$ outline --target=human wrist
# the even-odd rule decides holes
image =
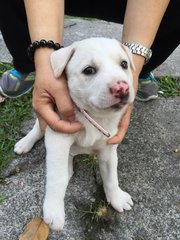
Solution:
[[[37,49],[34,55],[34,62],[36,67],[38,65],[42,63],[40,62],[44,62],[48,63],[46,62],[50,63],[50,56],[53,51],[54,53],[54,50],[53,49],[45,48],[41,48]]]
[[[44,79],[53,74],[52,71],[50,60],[50,56],[54,50],[53,49],[45,48],[41,48],[36,51],[34,56],[34,60],[36,75],[36,81],[40,78],[43,82],[44,80]]]
[[[144,61],[145,61],[143,57],[135,54],[133,54],[133,61],[135,65],[135,71],[133,73],[134,84],[135,92],[137,92],[138,84],[138,82],[139,76],[144,65]]]
[[[39,40],[34,41],[28,46],[27,51],[28,56],[31,61],[34,61],[34,55],[37,50],[41,48],[47,48],[57,50],[61,48],[63,48],[63,47],[60,43],[52,41],[53,40],[49,40],[41,39],[42,40],[37,41]]]
[[[145,59],[144,61],[144,57],[140,56],[141,55],[132,54],[133,56],[133,60],[135,67],[135,72],[138,76],[139,75],[144,65]]]
[[[143,45],[136,43],[123,42],[123,46],[124,45],[129,48],[130,51],[134,54],[144,57],[145,61],[144,60],[144,64],[148,64],[147,63],[150,59],[152,55],[152,51],[151,49],[146,47]]]

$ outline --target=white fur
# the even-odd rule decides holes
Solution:
[[[77,42],[68,47],[57,51],[52,54],[51,61],[55,76],[59,77],[65,69],[67,77],[70,94],[75,104],[80,108],[84,109],[103,127],[113,135],[117,132],[118,124],[128,105],[134,101],[134,94],[132,72],[134,68],[131,54],[127,48],[123,46],[117,41],[113,39],[99,38],[92,38]],[[75,134],[70,134],[58,133],[47,127],[45,134],[45,142],[47,154],[46,158],[47,162],[47,175],[46,192],[43,209],[44,211],[44,220],[53,230],[63,230],[65,216],[64,207],[64,198],[68,182],[73,173],[73,156],[80,153],[91,153],[95,151],[98,155],[100,170],[107,200],[117,211],[130,210],[133,203],[129,194],[121,190],[118,183],[117,168],[118,161],[117,154],[117,145],[106,145],[107,138],[88,122],[82,114],[75,108],[76,119],[84,124],[85,129]],[[129,97],[126,104],[116,111],[110,107],[120,101],[113,96],[109,89],[116,81],[123,81],[127,83],[129,87]],[[37,120],[35,125],[28,135],[19,141],[15,146],[14,151],[19,154],[29,151],[37,140],[42,137]],[[82,71],[89,66],[94,66],[98,71],[92,75],[85,75]],[[126,60],[129,66],[128,69],[124,69],[120,66],[121,60]]]

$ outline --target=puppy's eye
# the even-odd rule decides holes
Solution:
[[[121,62],[121,66],[123,69],[127,69],[128,67],[128,65],[127,60],[126,62],[125,60]]]
[[[96,73],[97,71],[97,69],[91,66],[89,66],[85,68],[82,72],[83,73],[86,75],[91,75]]]

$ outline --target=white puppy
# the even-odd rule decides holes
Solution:
[[[63,229],[65,217],[64,206],[64,198],[68,182],[73,173],[73,156],[82,153],[90,153],[95,152],[98,156],[100,171],[107,200],[119,213],[124,210],[130,210],[133,203],[129,194],[121,190],[118,183],[117,168],[118,161],[117,154],[117,145],[107,145],[107,141],[108,133],[101,133],[104,131],[94,127],[90,121],[88,121],[83,112],[88,114],[102,127],[109,132],[112,136],[116,134],[118,129],[118,124],[129,104],[133,102],[135,96],[134,92],[132,72],[134,68],[131,54],[127,48],[114,39],[100,38],[92,38],[76,42],[70,46],[54,52],[51,57],[52,68],[56,77],[60,77],[63,71],[66,71],[68,85],[71,97],[74,103],[74,108],[76,119],[83,123],[85,128],[79,132],[74,134],[68,134],[55,132],[49,127],[46,128],[45,137],[45,142],[47,154],[46,158],[47,164],[47,178],[45,199],[43,208],[44,212],[44,220],[52,229],[57,230]],[[32,130],[22,139],[15,145],[15,152],[19,154],[29,151],[37,140],[43,137],[39,127],[38,119]]]

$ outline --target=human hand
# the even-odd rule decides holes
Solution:
[[[120,122],[119,121],[118,132],[114,136],[109,139],[108,138],[107,144],[117,144],[121,143],[121,142],[123,139],[128,129],[130,123],[130,119],[133,108],[133,104],[130,104],[127,109],[127,110],[124,115]]]
[[[58,131],[68,133],[74,133],[78,131],[84,127],[80,122],[75,121],[72,101],[69,95],[68,90],[65,74],[64,74],[58,79],[55,78],[52,71],[49,59],[50,54],[48,54],[44,60],[36,62],[36,77],[34,89],[33,94],[33,107],[39,119],[41,129],[44,128],[44,120],[54,131]]]

